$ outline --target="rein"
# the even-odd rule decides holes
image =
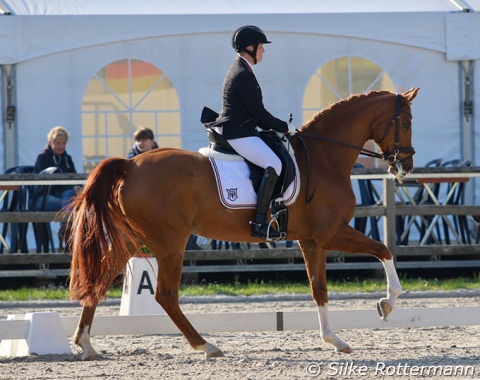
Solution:
[[[379,144],[385,139],[393,125],[395,125],[395,141],[393,151],[386,151],[382,153],[378,153],[349,143],[310,133],[304,132],[300,132],[293,136],[298,137],[298,138],[302,144],[307,163],[308,172],[307,177],[307,182],[306,186],[307,190],[305,198],[307,204],[311,202],[315,193],[315,188],[313,189],[312,194],[308,197],[308,190],[311,176],[313,176],[310,163],[310,153],[303,137],[310,137],[319,139],[357,150],[359,150],[359,154],[383,160],[391,166],[396,165],[409,158],[415,154],[415,149],[412,147],[399,147],[399,126],[401,121],[400,114],[403,112],[411,116],[410,112],[403,109],[401,104],[402,96],[401,94],[397,94],[396,101],[396,109],[395,114],[385,131],[383,137],[376,143]],[[397,155],[402,152],[409,154],[403,158],[398,160]]]
[[[313,178],[312,168],[311,163],[310,152],[306,144],[304,139],[298,133],[296,134],[298,137],[300,142],[301,142],[306,161],[307,167],[306,189],[305,198],[306,203],[309,204],[312,200],[315,194],[316,188],[314,187],[312,192],[310,196],[308,196],[308,190],[310,186],[310,179]]]

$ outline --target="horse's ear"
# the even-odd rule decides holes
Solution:
[[[418,86],[417,88],[413,87],[412,88],[403,94],[409,101],[410,102],[415,98],[420,88]]]

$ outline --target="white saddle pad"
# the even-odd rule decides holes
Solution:
[[[211,163],[215,177],[220,200],[225,207],[232,209],[255,209],[257,197],[249,176],[250,172],[247,164],[241,156],[237,156],[219,153],[208,148],[202,148],[198,151],[204,156],[208,157]],[[293,154],[291,153],[296,169],[296,176],[283,195],[283,200],[287,206],[294,203],[298,195],[300,188],[300,181],[297,164]]]

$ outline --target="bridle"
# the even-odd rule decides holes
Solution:
[[[386,137],[390,131],[392,126],[395,125],[395,141],[393,150],[380,153],[341,141],[318,135],[304,132],[300,132],[296,134],[300,139],[303,137],[310,137],[317,138],[354,149],[359,150],[360,154],[367,156],[384,160],[386,162],[391,166],[395,166],[407,159],[413,157],[415,150],[413,146],[407,147],[400,147],[399,140],[399,131],[401,120],[400,116],[401,112],[409,114],[411,118],[411,113],[405,109],[403,109],[401,104],[402,96],[401,94],[397,94],[396,101],[396,109],[394,117],[392,118],[381,139],[377,142],[378,146]],[[399,160],[398,156],[399,153],[407,153],[407,155]]]
[[[405,113],[412,117],[411,112],[404,109],[403,110],[401,105],[402,95],[397,93],[396,104],[396,110],[394,118],[390,122],[384,134],[381,139],[377,143],[378,145],[383,141],[388,134],[393,124],[395,124],[395,138],[394,149],[391,151],[386,151],[381,154],[376,153],[375,157],[380,158],[387,162],[390,166],[394,166],[413,156],[415,154],[415,150],[413,146],[407,147],[399,147],[399,131],[401,120],[400,113]],[[397,157],[399,153],[407,153],[405,157],[398,159]]]
[[[394,167],[401,163],[405,160],[412,157],[415,153],[413,146],[405,147],[401,147],[399,143],[399,132],[401,120],[400,115],[402,112],[412,116],[410,111],[402,108],[402,95],[397,93],[396,102],[396,108],[394,116],[389,123],[381,139],[377,143],[378,146],[386,137],[389,133],[393,125],[395,125],[395,140],[393,150],[380,153],[351,144],[345,143],[345,142],[314,134],[305,132],[300,132],[294,135],[294,137],[298,137],[303,147],[306,156],[308,172],[307,177],[307,185],[306,202],[309,203],[314,198],[315,188],[309,197],[308,195],[308,191],[310,179],[312,175],[311,170],[309,150],[303,138],[304,137],[311,137],[320,139],[357,150],[363,155],[384,160],[389,166]],[[398,157],[399,153],[406,153],[405,157],[399,159]]]

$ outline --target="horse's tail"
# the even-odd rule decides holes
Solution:
[[[94,306],[103,298],[112,282],[125,266],[132,254],[132,246],[138,246],[139,237],[143,235],[141,229],[131,222],[123,212],[118,202],[119,187],[123,180],[131,161],[119,158],[110,158],[102,162],[89,176],[82,193],[77,196],[73,203],[70,219],[73,225],[72,234],[72,258],[70,280],[70,299],[75,300],[80,300],[84,306]]]

